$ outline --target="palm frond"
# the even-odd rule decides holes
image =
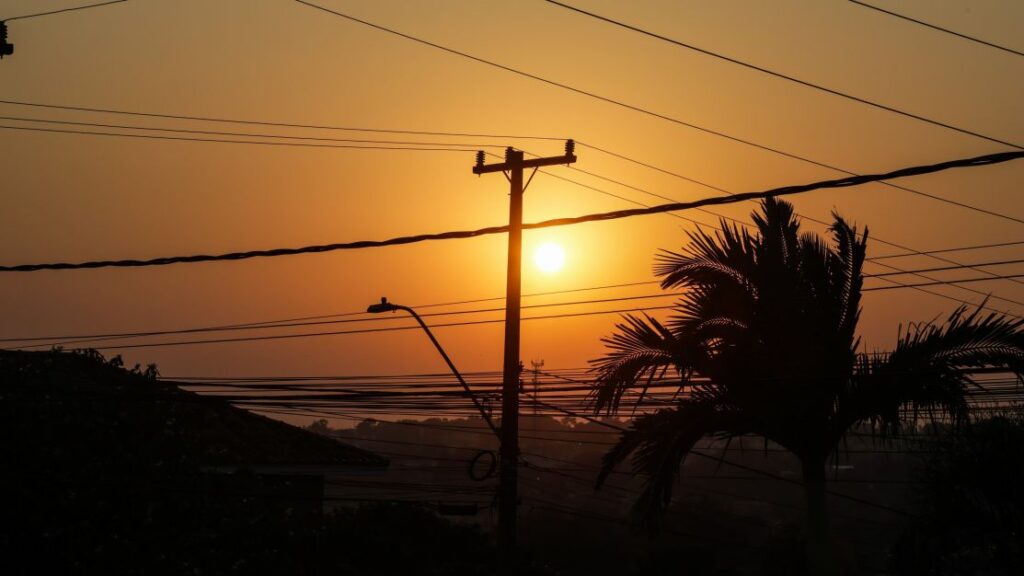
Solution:
[[[842,315],[839,322],[851,336],[859,319],[861,290],[863,282],[863,265],[866,255],[866,249],[869,233],[865,226],[859,240],[856,226],[850,226],[838,213],[833,212],[834,222],[830,228],[836,245],[832,282],[842,300]]]
[[[731,318],[738,325],[749,326],[756,307],[756,295],[743,286],[731,283],[721,283],[714,285],[698,285],[690,287],[675,304],[675,313],[669,321],[669,327],[677,334],[689,334],[697,337],[703,325],[714,319]]]
[[[662,284],[663,289],[700,285],[718,284],[724,282],[733,282],[741,286],[748,285],[748,281],[743,272],[722,261],[701,256],[689,256],[669,251],[663,250],[655,256],[656,262],[655,275],[663,277]]]
[[[673,332],[655,319],[646,314],[642,317],[626,315],[623,322],[618,323],[614,334],[602,339],[609,351],[602,357],[591,361],[592,371],[596,372],[595,386],[590,395],[596,413],[603,411],[610,413],[618,410],[623,394],[646,378],[665,368],[675,368],[684,379],[690,372],[684,362],[679,340]]]
[[[953,368],[966,368],[1000,366],[1020,374],[1024,363],[1024,319],[1012,319],[1004,315],[992,312],[982,316],[983,303],[970,312],[966,305],[955,310],[943,324],[932,322],[915,326],[899,341],[890,359],[892,363],[918,364],[925,363]]]
[[[790,263],[798,250],[799,223],[796,218],[793,206],[789,203],[770,196],[762,202],[761,212],[752,213],[752,219],[759,232],[759,236],[755,242],[759,269],[771,271],[781,268],[785,268]]]
[[[751,432],[750,423],[738,412],[714,402],[683,400],[676,407],[641,416],[634,420],[629,430],[623,432],[618,442],[604,457],[596,485],[600,488],[614,468],[632,455],[633,471],[645,477],[643,490],[634,505],[634,514],[641,524],[656,531],[672,497],[674,483],[679,474],[680,465],[697,442],[706,435],[713,434],[728,437]]]
[[[742,285],[747,282],[747,276],[754,265],[754,246],[753,239],[746,231],[722,221],[720,230],[713,236],[702,230],[688,234],[689,242],[682,252],[662,250],[655,257],[654,274],[662,278],[663,289],[700,284],[714,284],[730,281]]]
[[[897,431],[901,425],[901,409],[911,409],[913,413],[938,413],[950,418],[953,424],[963,424],[967,421],[968,409],[965,397],[973,383],[966,368],[998,368],[1013,372],[1020,377],[1024,372],[1024,321],[993,313],[982,316],[980,307],[971,312],[965,307],[959,307],[942,324],[933,322],[916,325],[902,335],[894,351],[887,356],[862,359],[848,393],[842,399],[842,425],[852,425],[863,420],[880,424],[884,430]]]
[[[799,243],[799,267],[798,276],[799,284],[796,288],[806,305],[818,307],[823,305],[828,308],[826,315],[830,320],[837,314],[833,313],[835,296],[832,292],[833,285],[831,281],[833,260],[833,255],[830,245],[820,236],[813,233],[806,233],[801,235]]]

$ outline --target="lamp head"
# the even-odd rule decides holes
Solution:
[[[368,313],[380,313],[397,310],[399,308],[397,306],[388,302],[386,297],[382,297],[380,304],[373,304],[368,307],[367,310]]]

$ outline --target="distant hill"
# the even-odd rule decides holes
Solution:
[[[173,384],[156,380],[155,368],[126,370],[118,357],[108,361],[95,351],[51,352],[0,351],[0,431],[5,439],[1,454],[5,462],[34,473],[87,474],[91,469],[106,475],[118,470],[123,473],[183,473],[206,467],[249,467],[282,465],[387,466],[387,458],[232,406],[228,402],[182,390]]]

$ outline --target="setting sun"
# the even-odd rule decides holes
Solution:
[[[539,246],[534,253],[534,262],[539,269],[547,273],[553,273],[561,270],[565,262],[565,252],[561,246],[550,241]]]

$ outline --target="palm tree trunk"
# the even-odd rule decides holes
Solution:
[[[832,576],[838,573],[833,552],[831,534],[829,528],[827,502],[825,469],[824,462],[804,460],[802,466],[806,510],[805,553],[807,565],[807,571],[810,576]]]

